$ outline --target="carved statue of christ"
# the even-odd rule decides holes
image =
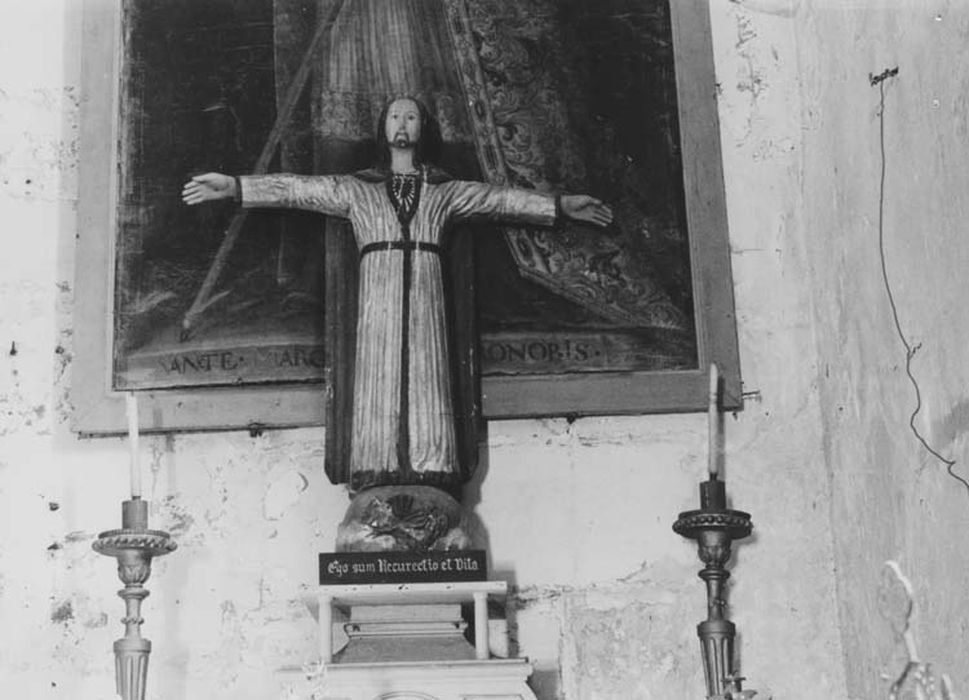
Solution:
[[[237,177],[214,173],[195,176],[184,187],[181,198],[189,205],[235,197],[245,207],[282,207],[309,210],[350,220],[361,259],[349,473],[351,491],[386,485],[424,485],[452,487],[459,470],[443,276],[442,246],[450,224],[472,218],[550,226],[561,216],[602,227],[612,222],[611,208],[589,195],[553,195],[451,179],[426,161],[423,134],[429,118],[426,109],[413,98],[399,98],[386,105],[378,138],[384,158],[377,168],[350,175],[302,176],[281,174]]]

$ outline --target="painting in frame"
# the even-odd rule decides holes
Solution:
[[[148,405],[143,429],[165,431],[321,425],[329,386],[344,368],[353,324],[354,256],[344,223],[301,212],[240,212],[233,204],[190,210],[177,197],[183,181],[202,171],[330,173],[364,169],[372,158],[376,116],[389,95],[413,93],[429,106],[446,141],[440,165],[456,177],[548,191],[586,191],[611,203],[616,221],[604,233],[567,225],[548,230],[477,224],[455,233],[454,275],[463,280],[458,324],[473,338],[470,354],[484,418],[703,411],[707,403],[707,368],[715,361],[724,377],[724,408],[740,408],[740,384],[707,2],[656,0],[348,0],[167,0],[163,2],[86,0],[81,214],[78,263],[77,429],[88,434],[119,432],[123,423],[120,392],[136,391]]]

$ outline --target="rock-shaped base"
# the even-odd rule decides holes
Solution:
[[[466,550],[472,547],[467,517],[460,503],[444,491],[428,486],[384,486],[369,489],[355,495],[337,532],[336,551],[343,552],[422,551],[433,550]]]

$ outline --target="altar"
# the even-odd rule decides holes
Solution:
[[[319,619],[320,663],[313,668],[280,670],[281,700],[466,700],[486,697],[490,700],[536,700],[527,682],[533,668],[526,659],[508,658],[507,624],[502,611],[508,584],[501,580],[443,583],[348,585],[324,585],[319,587]]]

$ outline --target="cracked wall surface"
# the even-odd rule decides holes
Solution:
[[[969,209],[969,174],[965,160],[969,82],[960,67],[968,59],[969,9],[964,4],[941,1],[879,4],[806,2],[799,16],[803,39],[798,46],[805,117],[805,205],[812,211],[811,280],[816,324],[827,332],[818,334],[819,383],[823,404],[824,446],[832,487],[831,514],[849,698],[886,697],[887,678],[897,679],[908,656],[878,608],[875,594],[885,560],[896,560],[911,578],[917,612],[912,626],[923,658],[952,676],[957,696],[967,693],[969,678],[964,664],[969,617],[963,583],[969,575],[969,555],[951,535],[969,527],[969,492],[926,447],[955,462],[955,473],[967,475],[966,365],[961,356],[969,335],[969,313],[959,288],[969,253],[964,231]],[[820,55],[811,47],[821,40],[842,48]],[[871,78],[898,68],[897,74],[872,87]],[[914,351],[907,369],[905,342]]]

